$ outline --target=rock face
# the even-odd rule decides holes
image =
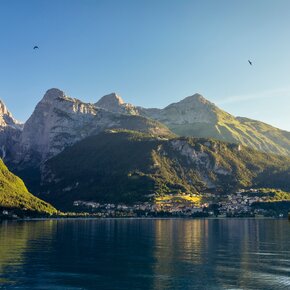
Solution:
[[[12,115],[3,102],[0,99],[0,156],[3,160],[11,158],[12,153],[13,149],[19,140],[20,135],[23,127],[23,124],[14,119]]]
[[[139,112],[137,108],[133,105],[124,102],[122,98],[115,93],[111,93],[111,94],[105,96],[100,99],[95,105],[100,108],[116,113],[125,114],[135,115],[139,115]]]
[[[104,108],[99,107],[95,104],[85,103],[77,99],[66,96],[64,92],[58,89],[51,89],[46,92],[43,98],[37,105],[32,115],[26,122],[19,138],[19,142],[15,148],[15,156],[13,162],[16,164],[38,164],[54,156],[72,144],[89,136],[97,134],[102,131],[109,128],[114,128],[131,129],[163,136],[172,134],[166,127],[155,121],[149,120],[141,116],[124,115],[113,108],[123,104],[122,100],[114,94],[105,97],[99,102]],[[105,110],[106,106],[112,106],[112,111]]]
[[[69,146],[89,136],[97,134],[107,129],[126,129],[139,131],[161,137],[169,137],[173,135],[170,130],[180,136],[189,136],[213,138],[223,141],[232,142],[248,146],[261,151],[285,155],[290,155],[290,132],[283,131],[261,122],[245,118],[237,118],[222,110],[199,94],[187,97],[179,102],[171,104],[163,109],[148,109],[125,103],[122,98],[115,93],[104,96],[97,102],[93,104],[83,102],[77,99],[66,96],[64,92],[58,89],[49,89],[37,105],[33,113],[24,126],[15,120],[4,104],[0,101],[0,153],[2,158],[14,167],[24,167],[28,164],[36,166],[59,153]]]
[[[10,112],[7,108],[5,104],[0,100],[0,127],[9,127],[17,129],[21,129],[23,125],[19,122],[13,118],[12,114]]]
[[[216,110],[215,105],[207,100],[199,94],[195,94],[186,98],[179,102],[175,103],[169,105],[163,109],[147,109],[141,108],[139,109],[141,114],[152,118],[157,119],[164,123],[179,125],[187,124],[200,123],[211,123],[217,121]]]

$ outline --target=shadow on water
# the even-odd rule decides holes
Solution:
[[[200,220],[172,219],[114,219],[92,220],[54,220],[0,223],[0,285],[5,289],[97,289],[237,289],[285,289],[290,287],[290,224],[285,220],[227,219],[221,220],[208,219]]]

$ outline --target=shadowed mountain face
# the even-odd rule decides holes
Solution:
[[[249,148],[233,144],[226,143],[211,139],[181,138],[176,138],[165,140],[148,135],[132,131],[115,131],[111,130],[85,139],[66,149],[56,156],[44,163],[41,169],[41,186],[34,192],[38,192],[40,197],[63,209],[71,209],[74,200],[81,200],[103,202],[123,202],[127,203],[148,200],[148,195],[160,194],[195,193],[210,189],[222,192],[229,192],[240,187],[259,186],[263,187],[268,181],[268,176],[279,170],[283,174],[289,171],[290,162],[289,158],[258,152]],[[289,179],[282,182],[277,182],[276,187],[282,187],[286,190],[290,190],[290,183]],[[275,188],[275,180],[273,179],[272,184]]]

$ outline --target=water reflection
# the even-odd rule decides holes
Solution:
[[[233,219],[229,220],[162,220],[156,221],[156,243],[154,256],[156,257],[154,289],[228,289],[284,289],[290,287],[290,245],[289,241],[290,231],[287,221],[271,220],[246,220]],[[274,256],[268,257],[269,252]]]
[[[254,220],[248,219],[206,220],[158,219],[106,219],[102,220],[58,220],[0,223],[0,285],[8,289],[52,289],[188,289],[285,289],[290,287],[290,224],[285,220]]]
[[[9,222],[5,221],[0,224],[0,284],[12,283],[16,283],[14,275],[20,272],[25,261],[25,256],[29,247],[29,243],[32,241],[37,241],[40,239],[50,241],[51,236],[53,227],[53,222],[49,220],[45,221],[35,221],[30,223],[22,222]],[[49,247],[43,248],[43,252],[49,252]],[[3,273],[7,273],[4,278]]]

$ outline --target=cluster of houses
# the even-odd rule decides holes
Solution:
[[[172,203],[168,202],[161,203],[155,204],[157,203],[144,202],[131,205],[107,203],[103,204],[92,202],[80,201],[80,200],[73,203],[74,207],[79,209],[81,211],[89,211],[93,213],[97,213],[101,216],[107,217],[108,216],[172,216],[198,216],[204,214],[204,207],[197,207],[193,204]]]
[[[258,202],[266,202],[268,198],[267,196],[259,196],[243,194],[239,192],[235,194],[230,194],[226,196],[226,198],[218,203],[219,207],[219,212],[222,214],[237,214],[248,213],[253,212],[252,204]]]
[[[172,199],[164,200],[161,202],[144,202],[131,205],[121,204],[88,202],[79,200],[74,202],[75,209],[80,212],[89,212],[102,217],[109,217],[128,216],[132,217],[137,216],[182,216],[186,217],[229,216],[250,216],[267,214],[264,210],[257,209],[252,207],[253,203],[267,202],[268,197],[259,193],[259,191],[255,189],[251,189],[249,190],[241,190],[235,193],[226,195],[213,193],[207,193],[203,194],[201,200],[198,204],[190,202],[177,202]]]

